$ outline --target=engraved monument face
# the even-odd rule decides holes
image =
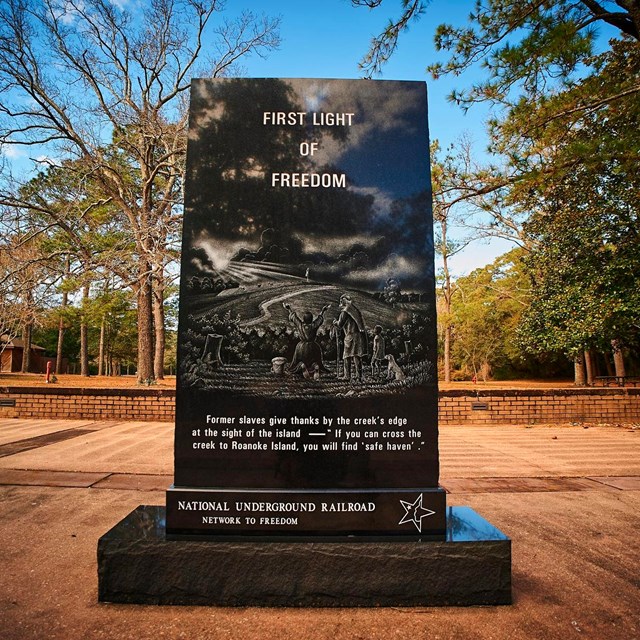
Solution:
[[[445,527],[445,499],[438,485],[437,393],[433,249],[426,95],[425,83],[363,80],[223,79],[192,82],[181,275],[175,450],[175,484],[167,493],[167,532],[176,535],[372,535],[425,536],[441,534]]]

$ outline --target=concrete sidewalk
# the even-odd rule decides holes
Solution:
[[[165,423],[0,420],[0,638],[106,638],[357,639],[398,638],[434,640],[440,638],[545,639],[549,638],[640,639],[640,557],[637,535],[640,525],[640,429],[620,427],[547,426],[449,427],[441,428],[441,483],[449,492],[448,505],[470,505],[513,539],[513,606],[488,608],[370,609],[227,609],[200,607],[160,607],[111,605],[97,603],[96,547],[98,538],[139,504],[164,504],[164,489],[171,483],[173,425]]]

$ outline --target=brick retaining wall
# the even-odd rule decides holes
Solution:
[[[0,418],[44,418],[100,420],[163,421],[174,421],[175,393],[173,389],[134,388],[112,389],[82,388],[0,387]],[[1,406],[7,401],[15,401],[15,406]]]
[[[607,423],[640,421],[640,388],[569,388],[565,389],[474,390],[449,390],[440,392],[439,408],[441,424],[526,424],[581,421]],[[134,388],[118,389],[27,387],[0,387],[0,418],[44,418],[102,420],[174,421],[175,393],[173,389]],[[14,406],[3,406],[6,402]]]
[[[470,390],[449,390],[440,392],[439,413],[441,424],[536,424],[554,422],[585,422],[608,423],[640,421],[640,388],[568,388],[558,389],[479,390],[475,392]]]

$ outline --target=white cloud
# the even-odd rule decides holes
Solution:
[[[393,91],[380,91],[372,82],[370,91],[366,88],[354,95],[352,81],[331,80],[327,81],[318,80],[309,88],[305,81],[301,82],[295,79],[287,80],[309,112],[330,111],[336,113],[354,113],[353,124],[349,128],[348,148],[352,150],[363,144],[372,133],[379,134],[395,130],[414,131],[413,116],[419,96],[412,87],[402,83],[396,84]],[[322,141],[320,150],[316,153],[314,159],[317,165],[321,166],[327,162],[339,160],[346,148],[341,142],[326,134]],[[366,119],[361,116],[366,113]]]
[[[355,244],[360,244],[366,247],[372,247],[380,238],[369,234],[363,235],[329,236],[317,236],[298,233],[296,236],[303,242],[305,253],[325,252],[333,255],[346,252]]]
[[[22,157],[26,157],[26,153],[23,148],[15,144],[5,143],[0,146],[0,151],[6,158],[11,159],[17,159]]]
[[[243,246],[243,242],[233,241],[226,241],[214,238],[203,231],[193,243],[194,248],[201,249],[205,252],[217,271],[222,271],[226,269],[231,261],[238,251]]]
[[[34,162],[37,164],[43,164],[49,166],[61,166],[61,162],[60,159],[43,154],[35,158]]]
[[[197,267],[201,271],[208,274],[215,275],[216,273],[212,268],[197,257],[193,257],[190,262]]]
[[[392,277],[409,280],[424,276],[424,264],[422,261],[412,260],[397,254],[392,254],[387,257],[384,263],[373,269],[354,271],[344,277],[347,280],[363,281],[374,282],[383,282]]]
[[[53,7],[54,17],[65,25],[70,25],[74,23],[78,17],[78,11],[83,11],[85,8],[85,4],[80,0],[76,0],[75,2],[71,2],[68,0],[62,0],[61,2]]]
[[[394,198],[388,193],[376,187],[364,187],[350,186],[349,189],[357,194],[365,196],[369,195],[374,197],[373,211],[376,217],[379,218],[387,217],[389,215]]]

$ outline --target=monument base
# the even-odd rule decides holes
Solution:
[[[103,602],[149,604],[241,606],[344,607],[511,604],[511,540],[468,507],[448,507],[446,535],[439,541],[412,539],[304,539],[299,541],[243,539],[212,541],[174,541],[166,539],[166,509],[159,506],[140,506],[98,540],[99,601]]]

